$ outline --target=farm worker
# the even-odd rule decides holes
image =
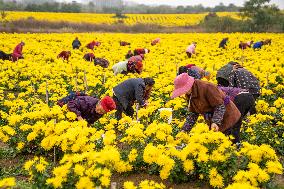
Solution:
[[[125,41],[120,41],[120,46],[125,46],[130,45],[130,43]]]
[[[125,57],[127,59],[128,59],[133,56],[134,56],[134,55],[131,50],[129,50]]]
[[[109,61],[103,58],[98,58],[94,57],[94,65],[97,66],[98,65],[104,68],[107,68],[109,65]]]
[[[26,43],[22,42],[18,44],[15,48],[12,54],[12,59],[14,62],[18,60],[18,59],[22,59],[24,58],[22,54],[23,46],[24,48],[25,44]]]
[[[247,89],[254,97],[255,99],[259,97],[260,95],[260,83],[258,79],[249,71],[242,67],[236,66],[234,66],[233,70],[230,74],[229,79],[229,87],[235,87],[243,89]]]
[[[83,58],[87,61],[88,61],[92,62],[95,57],[96,56],[92,53],[88,53],[86,54],[85,54]]]
[[[116,75],[122,73],[126,73],[127,71],[127,66],[128,60],[124,60],[126,61],[117,62],[119,63],[113,65],[112,70],[113,68],[114,75]]]
[[[203,69],[199,67],[194,64],[189,64],[185,66],[181,66],[179,69],[179,71],[178,75],[182,74],[183,73],[188,73],[188,75],[195,78],[195,79],[199,79],[206,78],[208,81],[210,78],[210,72],[206,71]]]
[[[249,41],[245,43],[241,41],[239,45],[239,48],[242,49],[250,48],[253,43],[253,41]]]
[[[137,61],[135,62],[141,61],[141,63],[144,59],[144,54],[140,54],[140,55],[133,56],[128,59],[128,61]]]
[[[73,49],[79,49],[81,45],[81,43],[78,38],[77,36],[74,41],[73,40],[72,45]]]
[[[253,95],[255,99],[259,97],[260,95],[260,83],[258,79],[249,71],[244,68],[236,62],[229,62],[228,64],[224,66],[219,70],[218,69],[216,78],[218,83],[218,85],[226,87],[238,87],[236,88],[246,89]]]
[[[69,57],[71,56],[71,52],[69,51],[63,51],[56,57],[58,58],[62,58],[63,62],[65,60],[69,61]]]
[[[220,131],[227,135],[232,134],[235,138],[239,136],[234,136],[237,133],[232,133],[232,129],[240,127],[241,123],[241,115],[239,111],[230,98],[221,91],[215,85],[205,81],[200,80],[196,80],[192,77],[185,73],[183,73],[175,78],[174,83],[174,90],[172,96],[174,98],[184,95],[186,95],[186,97],[189,101],[189,112],[182,130],[186,131],[190,131],[196,122],[199,116],[199,114],[203,114],[206,121],[209,125],[212,130],[216,131]]]
[[[225,49],[227,45],[227,43],[229,38],[228,37],[223,39],[222,40],[219,45],[219,48],[221,48]]]
[[[85,120],[90,124],[92,124],[99,119],[105,114],[111,111],[116,109],[116,106],[114,101],[111,97],[107,96],[103,98],[100,100],[94,97],[88,96],[78,96],[73,100],[69,101],[67,105],[68,110],[75,113],[77,116],[77,120]]]
[[[115,116],[118,121],[122,118],[122,114],[123,112],[128,116],[133,116],[134,112],[134,110],[132,107],[136,101],[139,103],[140,107],[146,107],[147,105],[147,100],[149,99],[152,88],[153,87],[155,83],[154,79],[150,78],[135,78],[131,79],[128,79],[114,87],[113,90],[114,93],[113,98],[116,104],[116,111]]]
[[[151,42],[152,47],[153,46],[160,42],[161,39],[159,38],[157,38]]]
[[[231,102],[232,100],[240,112],[241,114],[241,119],[242,121],[247,114],[247,113],[251,113],[249,114],[251,115],[256,113],[255,102],[255,100],[252,94],[249,93],[248,90],[239,88],[229,87],[224,87],[218,86],[218,90],[219,89],[224,92],[228,97],[229,95]],[[240,127],[241,125],[240,124],[234,128],[233,127],[232,132],[236,134],[233,135],[235,136],[234,143],[240,143],[240,136],[239,138],[240,132]]]
[[[258,41],[260,42],[256,42],[253,46],[254,51],[256,49],[261,49],[261,48],[263,45],[264,44],[263,41]]]
[[[225,87],[229,86],[229,77],[231,73],[233,70],[234,65],[240,66],[242,65],[240,65],[236,62],[230,61],[232,62],[230,62],[219,69],[217,72],[216,78],[218,85],[225,86]]]
[[[95,46],[96,47],[97,47],[101,45],[101,43],[99,42],[93,41],[86,45],[87,48],[93,50]]]
[[[247,41],[247,42],[248,47],[252,47],[250,46],[252,45],[254,41],[252,39],[251,41]]]
[[[272,40],[271,39],[267,39],[263,41],[263,45],[271,45]]]
[[[150,50],[145,48],[143,49],[135,49],[134,51],[134,55],[138,55],[151,53],[150,52]]]
[[[143,70],[143,66],[142,61],[138,61],[124,60],[126,61],[122,61],[116,64],[112,67],[113,70],[115,75],[119,74],[136,73],[141,74],[141,73]]]
[[[186,53],[189,58],[191,58],[192,55],[195,54],[195,49],[197,45],[196,41],[195,43],[194,41],[192,44],[187,47],[186,52]]]
[[[0,59],[3,60],[12,60],[12,54],[8,54],[0,50]]]

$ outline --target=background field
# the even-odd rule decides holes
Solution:
[[[124,24],[129,25],[133,25],[141,23],[142,24],[154,24],[162,26],[171,26],[169,27],[178,26],[190,26],[195,25],[202,21],[208,13],[192,14],[125,14],[126,18],[123,19],[115,17],[115,14],[102,14],[80,13],[57,13],[35,12],[7,12],[7,17],[5,18],[9,21],[13,21],[23,19],[33,19],[37,20],[46,21],[58,22],[63,21],[73,23],[79,23],[102,24],[112,24],[117,23],[122,20]],[[237,13],[221,12],[216,14],[219,16],[229,16],[233,18],[240,19]]]

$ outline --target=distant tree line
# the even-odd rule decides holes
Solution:
[[[250,0],[245,2],[244,6],[240,10],[240,16],[244,19],[239,20],[229,17],[220,17],[215,13],[209,13],[205,18],[199,25],[200,27],[205,28],[206,31],[211,32],[284,32],[284,15],[278,7],[274,5],[269,5],[270,0]]]
[[[235,4],[230,4],[227,6],[221,3],[213,8],[209,7],[205,7],[201,4],[192,6],[179,6],[175,7],[164,5],[156,6],[154,7],[141,4],[137,5],[118,7],[97,7],[91,2],[87,4],[82,4],[75,1],[71,3],[59,3],[54,0],[29,0],[19,1],[15,0],[9,1],[0,0],[0,10],[13,11],[13,10],[18,11],[22,11],[45,12],[76,12],[74,13],[83,12],[87,12],[110,13],[116,13],[119,11],[125,13],[136,13],[153,14],[162,13],[160,14],[183,13],[191,13],[214,12],[238,12],[242,8],[234,5]]]
[[[78,13],[82,11],[82,5],[78,3],[75,2],[75,1],[71,3],[59,3],[55,1],[40,0],[34,1],[31,0],[27,2],[22,3],[15,1],[17,0],[5,2],[2,0],[0,0],[0,10],[9,11],[23,11],[42,12],[71,12]]]

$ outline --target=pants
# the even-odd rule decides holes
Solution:
[[[113,100],[114,100],[116,104],[116,108],[115,117],[118,121],[119,120],[122,118],[122,113],[125,113],[127,116],[132,117],[134,114],[134,110],[131,105],[133,103],[129,103],[129,104],[126,109],[124,109],[122,104],[121,104],[118,99],[114,94],[113,96]]]
[[[244,118],[249,111],[251,115],[256,113],[255,102],[254,96],[252,94],[248,93],[242,93],[238,95],[237,95],[234,100],[234,103],[240,112],[241,114],[241,118]]]
[[[239,143],[240,141],[240,130],[243,118],[248,114],[246,113],[250,112],[251,115],[256,113],[255,102],[253,95],[249,93],[242,93],[238,95],[237,95],[234,100],[234,103],[240,112],[241,113],[241,117],[239,121],[231,128],[225,131],[224,134],[229,135],[233,135],[234,137],[233,143]]]
[[[240,118],[238,122],[231,128],[230,128],[225,131],[224,130],[224,134],[228,136],[231,135],[234,137],[233,141],[231,142],[235,143],[233,144],[240,143],[240,130],[242,122],[242,118]]]
[[[192,54],[193,53],[186,52],[186,53],[189,59],[190,57],[191,59]]]

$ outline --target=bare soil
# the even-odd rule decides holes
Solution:
[[[151,175],[144,173],[138,173],[136,174],[132,174],[128,176],[123,176],[119,174],[114,174],[112,177],[111,182],[116,182],[116,185],[118,189],[124,188],[123,187],[123,183],[127,181],[130,181],[135,183],[136,185],[140,183],[141,181],[146,180],[150,180],[154,181],[158,183],[162,183],[167,187],[165,188],[180,189],[209,189],[211,188],[205,185],[203,186],[199,186],[195,183],[188,183],[174,184],[166,180],[167,181],[162,180],[159,176],[155,175]]]
[[[46,20],[24,19],[17,20],[4,23],[0,23],[0,32],[13,33],[28,33],[26,32],[35,33],[69,33],[78,32],[76,33],[83,32],[101,32],[124,33],[179,33],[196,32],[200,33],[201,32],[205,32],[205,30],[199,26],[195,25],[196,26],[178,27],[179,26],[173,27],[166,27],[154,24],[141,24],[141,23],[131,26],[120,23],[116,23],[111,25],[105,24],[76,23],[62,21],[58,22],[51,22]]]

